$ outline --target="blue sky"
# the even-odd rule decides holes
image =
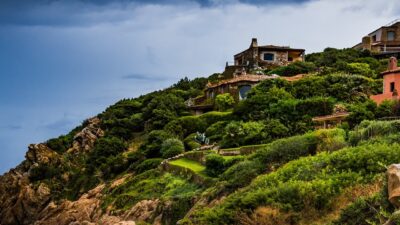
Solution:
[[[150,1],[106,0],[97,1],[61,0],[16,1],[2,0],[0,4],[0,174],[17,165],[23,160],[28,144],[42,142],[50,138],[66,133],[87,118],[97,114],[121,98],[132,97],[169,86],[184,76],[192,77],[203,76],[222,71],[226,61],[233,61],[232,55],[248,47],[251,37],[257,37],[260,44],[289,45],[293,47],[305,48],[307,52],[321,51],[327,46],[340,48],[353,46],[367,33],[399,17],[400,7],[395,0],[388,0],[383,4],[375,0],[325,0],[295,1],[227,0],[170,1],[154,0]]]

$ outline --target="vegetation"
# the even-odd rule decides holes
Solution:
[[[378,74],[386,68],[387,60],[374,59],[370,53],[347,49],[341,50],[328,48],[320,53],[314,53],[306,56],[307,62],[299,62],[264,72],[286,76],[305,74],[302,79],[291,82],[281,79],[266,79],[250,90],[246,99],[236,103],[230,93],[216,96],[215,105],[217,110],[200,115],[191,115],[184,102],[202,94],[206,83],[220,80],[220,74],[214,74],[207,78],[183,79],[168,88],[132,99],[122,99],[97,116],[101,122],[100,127],[104,132],[104,136],[98,137],[92,149],[76,153],[68,151],[73,145],[75,135],[88,124],[88,120],[66,135],[46,141],[47,146],[56,152],[57,159],[52,163],[37,166],[29,171],[29,179],[36,185],[44,181],[51,189],[55,200],[68,199],[73,200],[100,184],[105,184],[101,207],[121,215],[142,200],[160,200],[157,210],[163,213],[162,224],[216,224],[252,224],[256,221],[275,224],[306,224],[310,221],[320,224],[377,224],[389,218],[394,209],[388,202],[383,179],[386,165],[399,162],[400,121],[377,120],[400,116],[400,102],[387,100],[378,106],[369,99],[370,95],[380,93],[382,86]],[[346,123],[335,129],[315,130],[312,117],[331,114],[337,105],[344,106],[350,113]],[[199,147],[211,147],[195,138],[202,134],[210,141],[209,145],[218,146],[223,150],[198,151]],[[359,187],[369,187],[380,186],[379,190],[371,188],[369,193],[358,194]],[[179,159],[164,160],[183,153]],[[140,222],[153,223],[155,218]],[[349,192],[353,193],[352,198],[346,197]]]

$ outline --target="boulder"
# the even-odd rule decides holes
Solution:
[[[393,164],[389,166],[387,170],[388,186],[389,201],[397,208],[399,208],[400,206],[400,164]]]

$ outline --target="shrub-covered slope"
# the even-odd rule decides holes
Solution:
[[[246,100],[234,104],[228,95],[220,96],[214,111],[199,115],[191,115],[184,102],[201,94],[206,84],[222,78],[217,73],[207,78],[183,79],[169,88],[144,95],[134,99],[123,99],[67,134],[50,140],[43,144],[30,146],[26,159],[21,165],[0,177],[0,224],[64,224],[88,222],[102,224],[126,223],[147,224],[382,224],[394,210],[387,200],[384,174],[386,165],[400,162],[400,121],[376,121],[381,118],[399,116],[399,102],[387,101],[378,106],[369,99],[369,95],[381,92],[382,83],[377,74],[385,69],[388,60],[376,60],[367,52],[361,52],[349,49],[341,50],[328,48],[324,52],[307,55],[308,63],[298,63],[268,71],[257,71],[269,74],[292,76],[300,73],[305,74],[302,79],[291,82],[281,79],[268,79],[260,83],[249,92]],[[337,107],[347,109],[351,114],[338,128],[326,130],[315,130],[312,117],[330,114]]]

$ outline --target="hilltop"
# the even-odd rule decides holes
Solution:
[[[326,48],[323,52],[306,55],[304,61],[268,68],[257,68],[246,73],[253,73],[262,78],[240,100],[228,93],[218,95],[211,101],[204,98],[206,88],[221,83],[226,78],[224,73],[193,79],[184,78],[167,89],[154,92],[132,99],[122,99],[94,117],[88,119],[69,133],[40,144],[30,144],[24,162],[0,177],[0,224],[58,224],[248,224],[372,224],[395,223],[395,207],[388,199],[386,171],[389,165],[400,162],[400,120],[400,105],[397,100],[385,101],[378,105],[369,98],[382,92],[382,79],[380,74],[387,69],[388,59],[377,59],[368,51]],[[343,111],[347,113],[344,120],[328,129],[317,129],[321,126],[313,118],[322,117]],[[198,115],[193,115],[191,107],[194,100],[201,99],[212,110]]]

